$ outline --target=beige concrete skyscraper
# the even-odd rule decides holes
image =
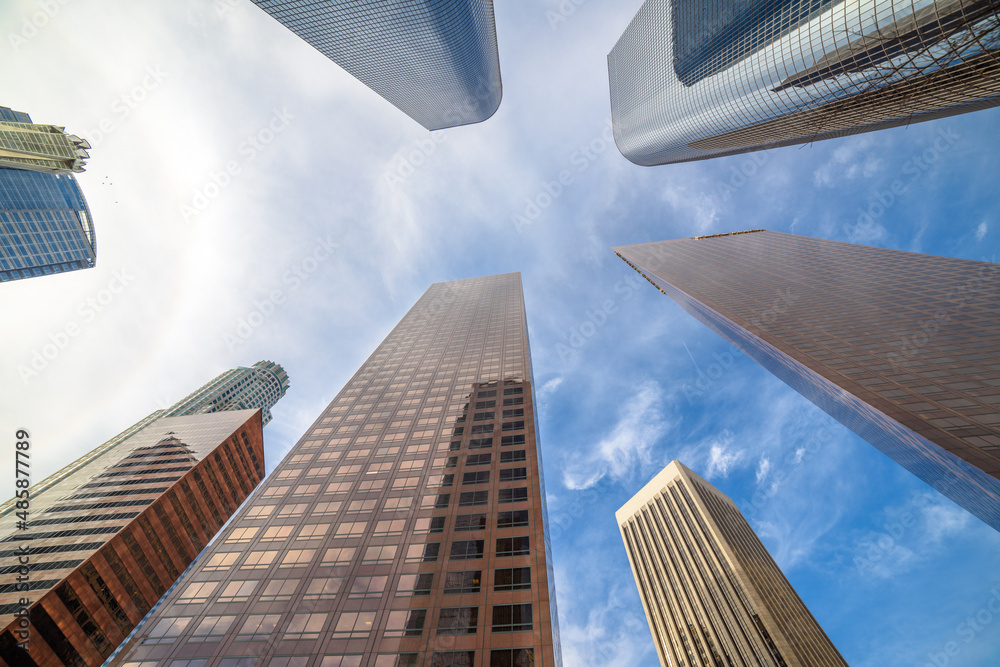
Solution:
[[[110,664],[129,667],[559,667],[558,631],[534,405],[526,322],[518,273],[433,284],[320,415],[270,476]]]
[[[638,492],[616,514],[661,664],[676,667],[708,667],[718,665],[757,667],[843,667],[847,664],[790,584],[730,498],[675,460]]]

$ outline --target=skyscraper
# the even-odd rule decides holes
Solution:
[[[615,513],[661,664],[694,667],[725,665],[732,667],[846,667],[847,664],[804,604],[731,499],[677,461],[672,462]]]
[[[433,284],[361,367],[187,575],[124,647],[112,665],[176,664],[171,660],[207,660],[212,664],[281,667],[547,667],[561,664],[540,455],[537,437],[526,323],[519,273]]]
[[[29,170],[55,174],[84,171],[84,160],[89,157],[87,150],[91,146],[85,139],[65,133],[65,128],[58,126],[34,124],[26,116],[5,108],[5,113],[0,113],[0,167]]]
[[[500,104],[502,89],[492,0],[401,0],[390,3],[286,0],[253,0],[256,4],[346,71],[426,128],[432,130],[480,122],[492,116]]]
[[[760,230],[617,247],[617,254],[684,309],[899,464],[999,531],[1000,527],[1000,265],[865,246]]]
[[[995,0],[742,0],[721,3],[705,0],[647,0],[608,56],[614,133],[621,152],[634,163],[648,166],[696,160],[805,143],[953,115],[1000,105],[1000,4]]]
[[[290,386],[282,366],[262,360],[252,367],[228,370],[167,410],[159,410],[40,482],[30,485],[27,517],[20,516],[25,504],[16,497],[0,506],[5,530],[0,532],[0,543],[11,543],[0,550],[15,563],[20,555],[29,559],[28,588],[21,591],[16,584],[25,582],[19,565],[0,568],[0,613],[10,616],[22,608],[21,597],[30,600],[28,615],[43,639],[31,644],[30,655],[39,665],[101,664],[197,555],[265,474],[261,428],[271,409]],[[0,636],[0,664],[31,665],[16,649],[19,629],[14,622]],[[87,582],[111,581],[107,588],[114,596],[126,591],[136,607],[116,611],[113,602],[80,588]],[[91,576],[109,566],[117,580]],[[26,519],[28,528],[23,530],[16,524]],[[218,417],[196,417],[214,412]],[[157,543],[150,533],[161,536]]]
[[[94,267],[96,260],[96,242],[90,212],[85,199],[71,171],[81,169],[82,158],[77,154],[65,156],[58,167],[59,159],[40,158],[39,153],[44,154],[39,139],[50,141],[58,135],[47,132],[33,134],[24,129],[32,127],[27,114],[0,107],[0,282]],[[83,151],[82,145],[75,145],[65,149],[70,152]],[[16,154],[6,149],[7,145],[20,147]],[[35,157],[25,157],[28,149],[35,151]],[[20,168],[8,168],[17,163]]]
[[[0,574],[0,608],[8,621],[0,634],[0,664],[19,667],[99,666],[145,616],[265,475],[260,414],[256,409],[160,418],[76,471],[65,475],[41,493],[29,493],[0,537],[6,564]]]

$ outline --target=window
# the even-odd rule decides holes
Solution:
[[[174,617],[172,618],[163,618],[149,631],[147,637],[143,640],[142,644],[150,644],[173,643],[184,631],[192,619],[191,617]]]
[[[258,659],[257,656],[249,656],[247,657],[224,657],[217,663],[217,667],[255,667]],[[207,664],[207,660],[200,661],[192,660],[188,662],[189,667],[203,667]],[[200,662],[202,665],[195,665]]]
[[[254,506],[249,508],[246,516],[250,519],[263,518],[268,516],[272,513],[276,506],[274,505],[265,505],[261,506]]]
[[[501,452],[500,463],[511,463],[519,461],[526,461],[526,450],[515,450],[511,451]]]
[[[336,471],[335,476],[352,476],[358,474],[361,470],[361,464],[343,464],[338,467]]]
[[[242,552],[230,552],[228,553],[217,553],[212,555],[204,564],[203,571],[208,572],[228,570],[238,559]]]
[[[528,497],[527,488],[525,487],[515,488],[499,489],[498,494],[498,503],[513,503],[527,501]]]
[[[375,546],[369,546],[365,551],[362,562],[366,564],[383,563],[392,563],[395,557],[397,550],[397,545],[379,545]]]
[[[480,592],[482,570],[474,571],[454,571],[446,573],[444,592],[446,594],[455,594],[476,593]]]
[[[382,654],[377,656],[374,667],[418,667],[418,653],[408,653],[406,654]]]
[[[379,520],[376,524],[373,532],[373,536],[380,536],[380,537],[401,535],[405,527],[406,519],[393,519],[391,520]]]
[[[322,577],[312,579],[309,584],[303,597],[303,600],[315,600],[334,599],[341,589],[343,581],[343,577]]]
[[[325,477],[329,475],[333,467],[325,466],[323,467],[308,468],[306,471],[306,477]]]
[[[284,540],[291,536],[295,526],[272,526],[265,529],[260,542],[273,541],[277,541]]]
[[[329,655],[324,657],[319,667],[360,667],[360,666],[363,655]]]
[[[275,580],[273,579],[268,581],[260,596],[259,600],[263,602],[282,601],[290,600],[292,595],[298,587],[299,579],[281,579]]]
[[[489,491],[476,491],[474,492],[461,492],[459,499],[459,507],[468,506],[486,505],[488,503]]]
[[[420,477],[400,477],[394,479],[391,486],[392,490],[411,489],[415,488],[419,485]]]
[[[361,500],[356,500],[350,501],[345,511],[347,513],[353,513],[370,512],[375,508],[377,500],[375,499],[365,499]]]
[[[364,492],[377,491],[381,489],[385,486],[385,479],[366,479],[359,483],[358,488],[358,492]]]
[[[309,484],[307,485],[297,485],[292,493],[293,496],[314,496],[318,494],[321,484]]]
[[[453,440],[448,443],[448,451],[457,451],[461,449],[461,440]],[[464,416],[459,420],[464,421]],[[443,446],[439,446],[439,449],[443,449]]]
[[[355,578],[348,596],[350,598],[363,598],[380,597],[384,591],[386,586],[388,577],[384,576],[359,576]]]
[[[340,565],[346,565],[350,563],[354,556],[356,549],[353,547],[343,547],[339,548],[329,548],[324,555],[321,565],[325,566]]]
[[[503,399],[503,406],[522,405],[523,403],[523,397],[518,397],[514,398],[507,398]]]
[[[445,635],[475,634],[477,632],[479,607],[458,607],[454,608],[441,608],[437,625],[437,635]]]
[[[429,595],[432,586],[433,578],[433,573],[423,573],[421,574],[407,574],[401,575],[397,588],[396,596],[422,596]]]
[[[498,605],[493,606],[492,632],[512,632],[529,631],[533,630],[532,621],[532,606],[528,604]]]
[[[326,613],[297,613],[292,616],[292,619],[282,638],[288,640],[318,639],[323,626],[325,624],[328,614]]]
[[[517,468],[499,469],[499,481],[504,482],[526,480],[527,478],[527,472],[526,467],[519,467]]]
[[[476,438],[470,439],[469,444],[469,449],[480,449],[491,448],[493,444],[493,438],[491,437],[489,438]]]
[[[278,567],[289,567],[307,565],[311,562],[316,552],[316,549],[307,549],[303,550],[288,550]]]
[[[482,399],[483,398],[496,397],[496,390],[488,390],[486,391],[482,391],[478,394],[478,398]]]
[[[514,387],[510,388],[504,388],[504,396],[519,395],[523,393],[523,387]]]
[[[407,547],[406,560],[407,563],[422,562],[435,562],[438,558],[440,547],[440,543],[429,543],[425,544],[413,544]]]
[[[444,468],[456,468],[458,464],[458,456],[448,456],[444,461]],[[441,467],[440,464],[441,459],[435,459],[435,468]]]
[[[494,591],[530,590],[531,586],[531,574],[530,567],[514,568],[496,569],[494,575]]]
[[[385,628],[384,635],[390,637],[418,637],[422,635],[426,617],[426,609],[414,609],[410,610],[390,611]]]
[[[450,557],[451,560],[482,559],[484,552],[484,540],[462,540],[453,542],[451,546]]]
[[[490,465],[492,461],[492,453],[485,453],[483,454],[469,454],[466,458],[466,466]]]
[[[477,435],[493,433],[495,429],[495,425],[491,423],[492,424],[476,424],[472,426],[471,435]]]
[[[359,537],[363,535],[368,523],[362,520],[361,522],[342,522],[337,528],[335,535],[337,537],[343,538],[348,537]]]
[[[430,475],[428,479],[428,487],[446,487],[454,485],[454,474],[450,473],[449,474],[439,475]]]
[[[293,478],[298,476],[302,471],[302,469],[287,469],[282,471],[281,471],[276,475],[276,479],[285,480]]]
[[[522,537],[502,538],[497,538],[496,543],[496,557],[518,556],[529,555],[530,550],[529,545],[529,536],[520,536]]]
[[[217,586],[218,582],[196,582],[188,585],[176,603],[180,604],[201,603],[207,601],[210,596]]]
[[[450,501],[450,494],[437,494],[435,495],[427,495],[423,496],[421,504],[421,509],[442,508],[448,508]]]
[[[376,612],[344,612],[340,616],[333,632],[333,638],[367,638],[373,626]]]
[[[475,651],[460,651],[458,652],[434,652],[431,658],[430,667],[471,667],[474,663]]]
[[[352,482],[335,482],[329,484],[326,489],[325,493],[333,494],[340,493],[345,493],[349,491],[352,485]]]
[[[250,615],[246,620],[240,629],[236,637],[236,641],[244,641],[263,640],[268,638],[281,618],[281,614],[269,614],[267,615]]]
[[[489,667],[534,667],[535,663],[533,648],[516,648],[514,649],[507,649],[491,650]]]
[[[268,551],[255,551],[250,553],[247,558],[241,566],[241,569],[266,569],[276,558],[279,553],[277,550],[272,550]]]
[[[463,476],[462,484],[467,485],[482,484],[489,483],[489,472],[487,469],[486,471],[466,472]]]
[[[400,497],[398,498],[388,498],[385,503],[384,508],[385,511],[398,511],[410,509],[412,502],[412,498],[408,497]]]
[[[310,524],[302,527],[296,538],[298,540],[308,540],[319,539],[325,536],[329,527],[329,524]]]
[[[418,534],[421,533],[440,533],[444,531],[446,517],[435,517],[429,518],[425,517],[423,518],[417,518],[415,522],[413,532]]]
[[[286,505],[281,508],[278,513],[278,517],[283,518],[299,517],[305,512],[309,505],[303,503],[303,504]]]
[[[218,601],[219,603],[240,602],[249,600],[251,595],[257,586],[257,581],[245,580],[228,582],[220,594]]]
[[[381,462],[370,464],[365,474],[369,475],[382,473],[386,473],[392,470],[393,466],[393,462]]]
[[[495,419],[495,412],[489,411],[491,412],[478,412],[474,413],[473,421],[487,421]]]
[[[479,513],[477,514],[470,514],[460,515],[456,517],[455,530],[456,532],[486,529],[486,513]]]
[[[524,421],[516,421],[512,422],[502,422],[502,431],[519,430],[524,430]]]
[[[502,418],[506,419],[511,418],[524,417],[524,408],[511,408],[509,409],[504,409],[502,412]]]
[[[409,460],[401,462],[400,466],[400,470],[405,471],[418,471],[422,470],[426,462],[422,459],[420,460]]]
[[[258,531],[259,527],[250,527],[248,528],[238,528],[232,531],[225,541],[227,543],[249,543]]]
[[[236,618],[235,615],[226,615],[224,616],[207,616],[203,618],[188,641],[192,643],[199,642],[209,642],[220,641],[225,637]]]
[[[475,405],[475,409],[486,409],[495,407],[497,401],[493,400],[485,400],[481,401],[477,401]]]
[[[502,511],[498,513],[497,524],[497,528],[509,528],[529,525],[529,514],[528,510],[516,510],[514,511]]]
[[[526,442],[524,433],[520,435],[508,436],[501,436],[501,447],[508,446],[524,445]]]

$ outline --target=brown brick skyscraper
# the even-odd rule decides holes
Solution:
[[[546,511],[535,419],[526,323],[519,273],[433,284],[329,405],[215,543],[168,596],[113,663],[117,665],[171,665],[173,660],[193,660],[192,664],[283,667],[548,667],[560,664],[551,561],[545,535]]]
[[[616,247],[618,255],[695,317],[899,464],[996,529],[1000,531],[1000,265],[851,244],[769,231],[755,231]]]

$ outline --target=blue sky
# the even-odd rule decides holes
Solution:
[[[244,0],[184,0],[153,4],[108,0],[16,0],[0,7],[0,103],[88,138],[94,146],[87,172],[80,177],[98,231],[97,269],[3,285],[0,433],[30,428],[37,480],[149,413],[171,403],[228,367],[270,358],[285,366],[293,382],[266,433],[268,465],[275,464],[431,282],[511,271],[522,271],[539,407],[565,664],[652,667],[656,658],[613,513],[668,461],[678,458],[733,498],[828,634],[851,665],[992,665],[1000,663],[1000,620],[988,607],[1000,594],[1000,535],[931,490],[723,341],[638,277],[610,251],[610,246],[755,228],[994,262],[1000,253],[997,195],[1000,112],[993,110],[840,140],[684,165],[640,169],[623,158],[605,136],[610,115],[605,56],[641,4],[640,0],[504,3],[496,8],[505,99],[486,123],[430,134]],[[557,196],[545,195],[564,169],[573,177]],[[30,366],[45,345],[60,343],[56,355]],[[887,201],[896,180],[904,192]]]

